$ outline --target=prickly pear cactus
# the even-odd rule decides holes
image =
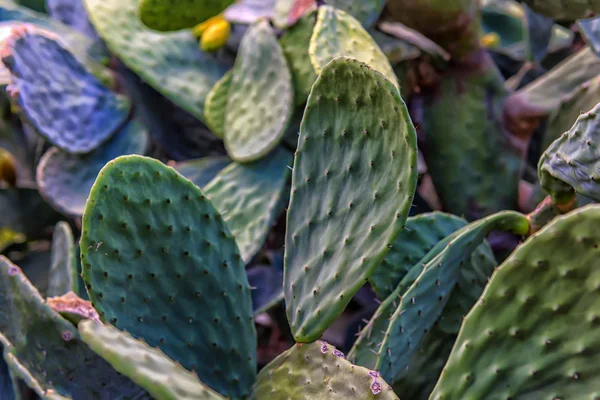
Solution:
[[[70,153],[88,153],[107,141],[128,116],[130,104],[124,97],[115,94],[105,87],[78,62],[70,52],[61,45],[53,34],[30,25],[15,28],[2,49],[2,61],[11,73],[11,82],[8,91],[24,114],[26,118],[42,136],[56,146]]]
[[[314,343],[298,344],[280,355],[262,370],[259,375],[255,386],[254,399],[258,400],[269,398],[275,400],[283,400],[292,399],[302,400],[383,399],[398,399],[391,388],[380,376],[378,372],[354,365],[346,360],[344,354],[333,346],[323,341],[312,342]]]
[[[50,265],[48,288],[47,293],[48,297],[59,296],[71,291],[77,292],[78,278],[78,269],[74,266],[78,265],[78,259],[76,264],[73,259],[74,255],[74,241],[72,231],[68,223],[61,221],[56,226],[53,234],[51,258],[51,267]]]
[[[516,398],[523,399],[592,397],[600,391],[599,369],[595,363],[590,363],[598,354],[599,327],[595,322],[600,300],[596,293],[600,276],[597,266],[599,236],[597,227],[600,222],[600,206],[592,205],[574,211],[556,219],[521,245],[495,272],[481,299],[466,318],[449,360],[430,399],[501,398]]]
[[[152,396],[158,399],[193,399],[218,400],[224,398],[200,382],[195,374],[188,371],[169,358],[157,348],[152,348],[142,341],[136,339],[127,333],[110,326],[90,320],[78,324],[78,330],[82,339],[94,351],[108,362],[118,371],[146,389]]]
[[[293,91],[290,72],[282,50],[272,29],[266,21],[261,21],[250,27],[241,42],[231,80],[225,118],[224,133],[225,146],[230,157],[239,162],[250,162],[265,156],[281,142],[293,111]]]
[[[82,220],[81,255],[83,276],[91,300],[102,320],[145,340],[150,346],[157,347],[187,369],[196,371],[202,381],[223,395],[239,398],[248,394],[255,377],[256,361],[256,334],[253,321],[250,291],[241,257],[234,239],[222,218],[201,190],[174,170],[154,159],[138,156],[122,156],[108,163],[101,171],[91,191]]]
[[[351,15],[355,18],[366,28],[372,27],[380,15],[385,5],[386,1],[384,0],[331,0],[326,3]]]
[[[576,192],[600,202],[600,187],[596,182],[600,180],[598,165],[600,152],[597,148],[600,120],[600,104],[597,104],[592,110],[579,116],[573,127],[548,147],[540,159],[538,167],[540,182],[545,191],[550,194],[555,204],[560,205],[567,204],[574,201]]]
[[[335,318],[340,315],[354,294],[365,282],[382,260],[404,226],[415,190],[417,174],[416,165],[417,158],[416,135],[406,108],[394,85],[382,75],[365,64],[352,59],[342,57],[333,61],[324,68],[312,89],[301,126],[300,135],[293,169],[291,199],[288,209],[285,245],[285,294],[288,318],[295,339],[300,342],[315,341]]]
[[[212,157],[208,157],[176,163],[173,167],[181,174],[192,181],[195,185],[201,188],[205,187],[214,177],[226,167],[231,164],[231,160],[225,156],[216,156]]]
[[[399,86],[396,76],[387,58],[374,40],[355,18],[345,12],[330,6],[319,6],[317,21],[310,42],[309,49],[310,59],[315,70],[319,74],[332,59],[343,56],[354,58],[369,65],[379,71],[397,87]]]
[[[234,0],[141,0],[139,7],[139,15],[142,22],[150,28],[160,31],[173,31],[192,27],[222,12],[230,5],[234,3]]]
[[[224,134],[224,128],[227,105],[229,94],[229,89],[231,85],[232,73],[230,70],[216,83],[207,96],[204,111],[207,125],[215,135],[220,138],[223,138]]]

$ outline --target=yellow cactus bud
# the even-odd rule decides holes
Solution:
[[[0,228],[0,250],[2,250],[9,246],[13,244],[18,244],[23,243],[27,240],[24,234],[14,231],[9,228],[4,228]]]
[[[488,48],[494,48],[498,47],[500,43],[500,39],[499,35],[495,32],[491,32],[486,34],[480,38],[480,42],[481,46]]]
[[[213,17],[197,25],[193,28],[192,29],[192,34],[198,39],[200,39],[202,35],[206,30],[208,27],[215,24],[225,20],[222,14]]]
[[[16,168],[16,162],[14,158],[11,153],[4,149],[0,147],[0,180],[5,182],[12,187],[16,186],[17,177]]]
[[[202,35],[201,39],[200,46],[203,51],[209,52],[213,52],[219,49],[225,45],[229,37],[231,32],[231,28],[230,24],[227,20],[223,19],[212,24],[206,29]]]

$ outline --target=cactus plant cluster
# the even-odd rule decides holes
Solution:
[[[600,189],[598,137],[600,126],[600,15],[600,5],[596,1],[390,0],[278,0],[274,1],[190,0],[0,0],[0,350],[0,400],[200,399],[265,400],[386,399],[592,399],[600,397],[600,272],[596,271],[600,241]]]

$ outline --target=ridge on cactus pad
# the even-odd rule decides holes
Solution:
[[[13,29],[11,36],[2,47],[2,61],[11,72],[11,83],[7,90],[26,118],[43,137],[58,147],[69,153],[88,153],[107,141],[124,122],[129,113],[130,106],[129,101],[122,96],[114,94],[85,69],[70,52],[59,43],[57,37],[53,34],[30,25],[24,25]]]
[[[244,269],[244,264],[235,241],[222,217],[200,189],[173,169],[152,158],[132,155],[119,157],[106,165],[100,172],[90,194],[82,220],[81,255],[83,275],[90,298],[101,319],[161,350],[188,370],[195,371],[203,382],[221,394],[235,398],[242,398],[248,394],[256,373],[256,332],[254,327],[250,289]]]
[[[326,66],[313,86],[302,121],[292,176],[291,200],[288,208],[285,244],[285,275],[284,286],[288,321],[295,339],[300,342],[309,342],[318,339],[331,322],[341,314],[351,299],[377,267],[404,226],[414,195],[417,177],[417,152],[415,131],[405,105],[395,86],[382,75],[365,64],[353,59],[340,57]]]

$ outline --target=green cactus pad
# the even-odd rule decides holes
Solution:
[[[198,187],[175,171],[156,160],[140,156],[122,156],[108,163],[101,171],[91,191],[82,220],[81,255],[84,279],[91,301],[103,320],[144,340],[151,346],[158,347],[188,370],[196,371],[203,382],[224,395],[239,398],[247,394],[255,377],[256,353],[256,334],[253,321],[250,291],[241,257],[234,239],[218,212]]]
[[[120,373],[128,377],[145,389],[157,400],[178,400],[193,399],[214,400],[225,398],[203,385],[195,374],[191,373],[169,358],[160,350],[149,346],[141,340],[137,340],[127,333],[108,325],[89,320],[79,324],[78,329],[83,341],[89,345],[91,349],[108,362]]]
[[[383,300],[391,294],[406,274],[439,242],[453,232],[466,225],[466,221],[460,217],[440,212],[432,212],[408,218],[405,229],[399,234],[391,248],[381,264],[369,278],[371,284],[378,297]]]
[[[73,262],[74,250],[74,240],[72,231],[68,223],[62,221],[56,224],[52,240],[51,261],[47,294],[48,297],[60,296],[70,291],[78,292],[78,270],[74,268],[76,264]]]
[[[352,364],[344,358],[344,354],[328,343],[320,341],[307,344],[297,344],[277,357],[260,372],[255,387],[254,399],[289,400],[287,399],[303,400],[382,399],[398,399],[389,385],[380,377],[378,373]]]
[[[13,347],[11,351],[28,371],[40,384],[44,390],[53,389],[63,395],[67,395],[77,399],[124,399],[139,395],[144,392],[126,378],[119,375],[103,360],[95,355],[80,339],[76,328],[47,305],[19,268],[0,255],[0,331],[11,343]]]
[[[381,262],[405,224],[415,190],[417,175],[417,152],[415,131],[405,105],[394,85],[382,75],[365,64],[356,60],[342,57],[333,61],[325,67],[313,87],[302,122],[293,171],[291,199],[288,211],[285,244],[285,293],[288,319],[295,338],[298,342],[315,341],[336,317],[341,314],[352,297],[367,280]]]
[[[499,211],[516,208],[518,200],[518,187],[521,171],[521,154],[509,141],[502,127],[502,117],[504,101],[507,94],[503,86],[504,80],[487,55],[483,55],[481,69],[452,69],[444,75],[438,89],[425,100],[422,128],[425,134],[425,152],[430,173],[437,192],[445,209],[451,213],[463,216],[469,221],[481,218]]]
[[[600,13],[600,1],[596,0],[571,0],[567,1],[561,0],[525,0],[524,2],[537,12],[557,20],[576,20],[585,17],[590,13]]]
[[[229,156],[239,162],[249,162],[265,156],[280,143],[292,114],[293,108],[293,92],[290,73],[282,50],[268,21],[263,20],[249,28],[240,45],[235,64],[229,95],[225,120],[224,140]]]
[[[248,263],[262,246],[278,214],[281,210],[280,203],[289,175],[292,162],[292,154],[284,149],[278,149],[255,163],[247,164],[233,163],[222,171],[209,183],[204,188],[204,192],[220,213],[236,241],[243,260]]]
[[[280,43],[291,70],[294,91],[295,103],[298,106],[303,105],[306,101],[317,76],[310,60],[308,48],[315,24],[316,12],[310,12],[300,18],[293,26],[288,29],[280,39]]]
[[[467,399],[474,398],[554,399],[595,398],[600,392],[599,366],[590,360],[598,358],[600,331],[596,315],[600,306],[600,298],[597,294],[600,272],[597,268],[600,214],[600,206],[592,205],[574,211],[553,221],[519,247],[494,273],[480,300],[464,321],[456,343],[431,398],[435,400]]]
[[[11,73],[11,83],[8,89],[27,119],[40,134],[54,145],[70,153],[88,153],[102,144],[124,123],[129,113],[130,103],[124,98],[109,91],[75,59],[73,55],[59,43],[52,33],[28,25],[14,29],[2,52],[2,61]]]
[[[84,155],[68,154],[57,148],[52,148],[44,154],[37,167],[36,180],[41,194],[54,208],[69,216],[80,217],[83,213],[88,196],[98,173],[107,162],[121,155],[136,154],[144,154],[149,146],[149,138],[145,127],[133,120],[107,142],[92,152]]]
[[[139,6],[139,16],[142,22],[149,28],[160,31],[173,31],[187,28],[191,28],[223,12],[227,7],[236,1],[233,0],[141,0]]]
[[[190,160],[174,164],[173,167],[181,174],[192,181],[197,186],[201,188],[205,187],[216,175],[226,167],[231,164],[231,160],[225,156],[216,156],[212,157],[206,157],[194,160]]]
[[[125,64],[145,81],[174,103],[199,119],[204,120],[203,108],[207,94],[217,81],[222,77],[226,70],[213,56],[204,53],[199,49],[197,40],[188,32],[180,32],[165,34],[150,30],[144,26],[138,18],[137,11],[139,0],[85,0],[86,5],[91,21],[109,49],[117,55]]]
[[[548,147],[540,159],[538,167],[539,177],[542,186],[556,204],[568,203],[573,200],[576,192],[600,202],[600,186],[597,182],[600,178],[599,166],[600,158],[600,152],[597,148],[600,134],[600,102],[593,109],[579,117],[571,129],[565,133]]]
[[[0,213],[0,228],[6,228],[18,233],[24,234],[29,240],[43,238],[47,229],[50,228],[62,219],[61,215],[48,205],[40,195],[36,188],[0,188],[0,210],[5,211]],[[31,217],[35,214],[35,218]]]
[[[223,138],[226,112],[229,93],[232,77],[232,72],[229,71],[215,84],[207,96],[204,111],[207,125],[218,138]]]
[[[356,18],[364,27],[368,28],[374,25],[381,13],[386,2],[385,0],[330,0],[326,3],[331,6],[344,11]]]
[[[354,58],[379,71],[397,87],[399,86],[396,76],[387,58],[375,41],[356,19],[345,12],[329,6],[320,6],[316,24],[314,28],[309,47],[310,60],[317,73],[321,73],[323,69],[332,59],[342,56]]]

